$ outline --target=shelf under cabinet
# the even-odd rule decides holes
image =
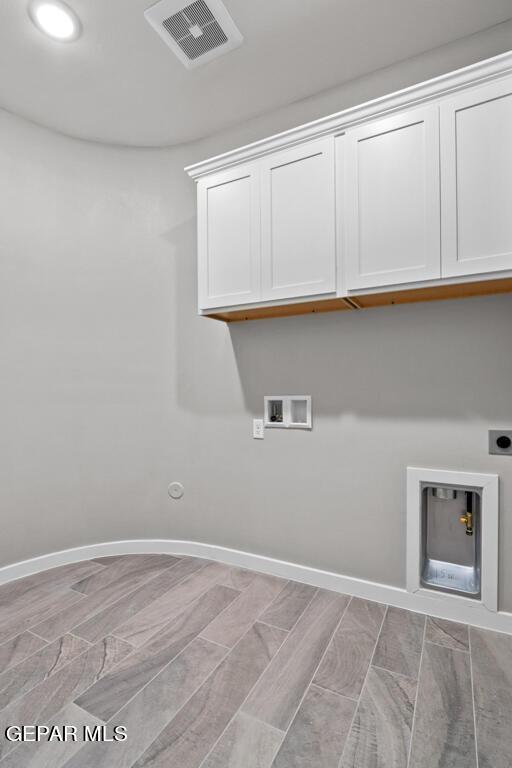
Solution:
[[[281,317],[337,311],[354,310],[419,302],[434,301],[508,293],[512,293],[512,278],[508,277],[489,280],[445,285],[441,285],[353,296],[342,298],[319,299],[307,302],[229,310],[208,312],[203,316],[226,322],[238,322],[250,320]]]

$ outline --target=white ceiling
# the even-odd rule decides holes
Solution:
[[[245,39],[243,46],[223,57],[191,71],[184,68],[144,19],[143,12],[152,0],[67,0],[83,21],[83,35],[75,43],[57,43],[42,35],[30,22],[26,9],[28,0],[0,0],[0,106],[72,136],[113,143],[150,146],[170,145],[193,140],[406,58],[512,18],[512,0],[224,0]]]

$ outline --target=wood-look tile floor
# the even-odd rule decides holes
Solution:
[[[0,587],[0,768],[297,768],[512,768],[512,637],[438,619],[197,558],[162,555],[130,555],[81,562],[50,570]],[[75,726],[78,741],[11,742],[4,736],[7,726],[38,725]],[[99,725],[110,739],[115,725],[127,728],[126,741],[82,742],[84,725],[93,732]]]

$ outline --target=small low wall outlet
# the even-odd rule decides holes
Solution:
[[[273,428],[312,429],[312,409],[311,396],[303,395],[279,395],[277,396],[264,396],[264,427]]]
[[[264,423],[263,419],[253,419],[253,439],[264,439]]]

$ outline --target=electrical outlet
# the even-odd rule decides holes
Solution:
[[[495,455],[512,455],[512,430],[502,429],[504,430],[491,429],[493,430],[489,430],[489,453]]]
[[[253,419],[253,439],[264,439],[264,426],[263,419]]]

